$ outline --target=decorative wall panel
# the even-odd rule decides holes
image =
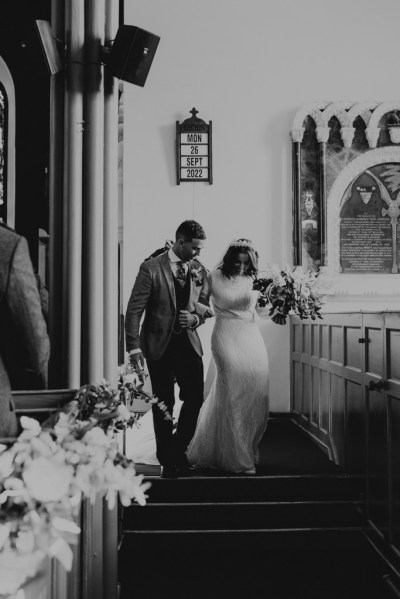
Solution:
[[[291,130],[293,146],[293,263],[316,270],[320,270],[328,288],[335,294],[349,293],[349,277],[343,279],[339,275],[351,274],[360,277],[352,292],[369,294],[376,283],[361,282],[363,275],[375,275],[381,277],[398,275],[400,271],[400,100],[392,102],[322,102],[302,107],[295,116]],[[398,281],[386,284],[385,292],[400,294]]]

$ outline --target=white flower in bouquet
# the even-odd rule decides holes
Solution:
[[[271,279],[274,284],[282,287],[286,285],[286,281],[283,277],[282,275],[282,271],[281,267],[277,264],[273,263],[265,272],[264,270],[263,274],[267,279]]]
[[[0,552],[8,539],[11,531],[11,526],[10,522],[5,524],[0,524]]]
[[[73,483],[85,497],[89,497],[91,493],[92,487],[92,482],[91,477],[93,469],[92,465],[84,464],[78,464],[76,469]]]
[[[114,479],[114,489],[112,484],[107,485],[108,489],[106,493],[106,501],[107,499],[109,509],[113,509],[118,494],[122,505],[126,507],[130,506],[134,499],[139,505],[144,506],[146,503],[147,495],[145,492],[151,485],[151,483],[142,483],[142,475],[135,475],[131,472],[121,469],[119,476]]]
[[[73,534],[79,534],[81,530],[80,527],[70,520],[56,516],[52,518],[51,522],[53,527],[57,530],[61,532],[67,532]]]
[[[36,420],[32,418],[24,416],[23,415],[20,419],[20,423],[22,428],[23,429],[30,432],[33,436],[37,436],[41,433],[41,428],[40,423]]]
[[[58,442],[62,442],[71,432],[71,420],[70,416],[66,413],[60,412],[58,419],[54,426],[54,431],[56,435]]]
[[[0,481],[5,479],[11,475],[13,471],[13,463],[14,457],[10,452],[6,451],[4,451],[0,456]]]
[[[24,482],[20,478],[14,477],[9,476],[4,482],[4,488],[8,491],[19,491],[24,488]]]
[[[60,448],[57,444],[46,431],[40,437],[38,436],[32,438],[30,442],[33,453],[40,456],[46,457],[50,457]]]
[[[110,443],[111,443],[110,439],[102,428],[98,427],[93,427],[92,429],[85,433],[84,437],[82,438],[82,442],[86,444],[87,446],[92,447],[94,446],[108,448],[106,447],[110,447]]]
[[[118,415],[121,420],[124,421],[129,421],[131,417],[131,413],[124,404],[120,404],[117,408]]]
[[[139,505],[143,506],[146,504],[147,494],[144,493],[150,488],[151,484],[150,482],[143,483],[143,475],[135,475],[125,472],[121,481],[120,498],[122,505],[129,506],[133,498]]]
[[[68,493],[74,472],[72,466],[64,464],[57,464],[52,460],[42,457],[32,460],[26,467],[23,472],[22,477],[30,496],[37,501],[45,503],[58,501]]]

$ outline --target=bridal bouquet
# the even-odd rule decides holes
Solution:
[[[164,402],[160,400],[155,396],[148,393],[144,390],[145,379],[149,376],[142,368],[138,373],[128,359],[124,365],[125,366],[120,367],[119,374],[118,390],[121,398],[123,398],[124,404],[129,407],[132,406],[134,400],[139,399],[152,405],[157,405],[159,409],[163,414],[165,420],[173,420],[173,418]],[[130,412],[132,421],[136,424],[142,415]]]
[[[290,313],[298,315],[302,319],[310,318],[314,320],[317,318],[322,319],[320,312],[322,305],[322,298],[318,293],[316,289],[317,279],[317,273],[310,271],[306,271],[300,266],[293,268],[288,267],[284,268],[275,265],[267,272],[265,277],[258,277],[254,280],[253,289],[259,291],[258,305],[262,308],[269,305],[269,314],[274,322],[278,324],[286,324],[287,318]]]
[[[139,399],[151,404],[157,404],[159,408],[164,414],[164,419],[172,419],[164,403],[154,396],[147,393],[142,389],[143,381],[140,377],[128,377],[121,375],[118,381],[118,389],[113,389],[107,381],[103,381],[99,384],[91,384],[81,387],[76,394],[74,402],[69,403],[70,408],[74,413],[74,418],[87,421],[106,430],[111,429],[115,434],[137,423],[139,417],[136,413],[128,410],[134,399]]]

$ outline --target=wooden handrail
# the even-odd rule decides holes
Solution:
[[[13,391],[12,395],[16,411],[18,414],[36,411],[56,411],[74,398],[76,391],[75,389],[52,389],[50,390],[31,390]]]
[[[53,390],[29,390],[13,391],[12,396],[17,416],[28,415],[32,417],[53,413],[57,411],[74,398],[76,390],[72,389],[57,389]],[[0,437],[0,444],[10,445],[15,441],[17,437]]]

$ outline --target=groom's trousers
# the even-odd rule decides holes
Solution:
[[[153,394],[167,406],[169,412],[172,416],[175,399],[175,381],[179,387],[179,397],[183,403],[181,409],[175,434],[172,420],[165,420],[164,413],[155,404],[153,408],[153,416],[157,450],[157,458],[162,466],[182,465],[186,460],[185,453],[188,445],[194,434],[198,416],[204,398],[204,375],[202,358],[196,352],[190,342],[185,330],[178,334],[173,333],[165,352],[159,360],[148,360],[147,365],[151,380]]]

